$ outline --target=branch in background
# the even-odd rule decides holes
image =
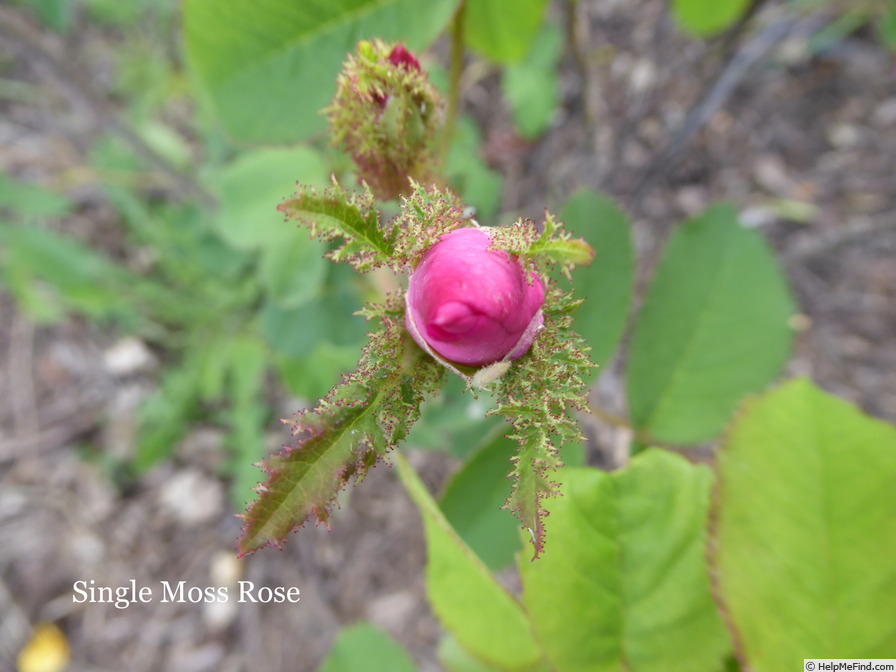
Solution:
[[[656,439],[647,432],[635,429],[626,418],[606,410],[593,404],[589,404],[588,410],[593,416],[603,423],[615,428],[629,431],[634,438],[646,445],[655,446],[682,448]]]
[[[96,125],[112,131],[128,144],[135,153],[150,166],[166,176],[172,190],[182,198],[199,201],[208,206],[215,205],[215,199],[190,173],[180,170],[146,143],[110,106],[105,98],[93,90],[73,68],[58,53],[58,46],[48,44],[45,36],[35,29],[14,10],[0,7],[0,33],[10,39],[31,58],[47,65],[54,78],[71,97],[89,109],[96,119]]]
[[[785,254],[786,262],[804,263],[839,248],[889,231],[896,230],[896,214],[885,212],[862,221],[858,223],[839,228],[832,231],[814,235],[804,243],[796,245],[791,251]]]
[[[451,25],[451,63],[447,109],[439,151],[439,160],[443,173],[446,159],[451,146],[458,115],[460,102],[461,76],[463,72],[465,45],[466,0],[461,0],[457,9]]]
[[[567,46],[571,54],[581,82],[581,94],[583,103],[584,121],[589,138],[592,142],[596,133],[597,114],[592,105],[592,82],[587,53],[585,46],[589,41],[582,36],[583,28],[578,16],[579,0],[568,0],[565,4],[565,22]]]
[[[654,186],[658,178],[666,172],[673,161],[717,111],[722,107],[750,69],[763,58],[781,41],[794,32],[801,32],[817,23],[817,16],[802,20],[792,16],[787,16],[764,28],[732,55],[718,77],[707,86],[704,93],[672,135],[671,139],[654,156],[645,169],[629,197],[628,207],[633,211],[637,210],[646,192]]]
[[[648,111],[653,108],[656,98],[656,88],[651,85],[648,90],[636,93],[624,116],[614,132],[609,164],[613,166],[621,165],[627,148]],[[666,9],[662,8],[657,14],[652,31],[652,43],[658,50],[664,41],[669,28],[669,23]]]

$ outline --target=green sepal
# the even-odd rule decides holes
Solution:
[[[509,437],[519,442],[519,451],[512,460],[514,485],[505,506],[517,516],[532,540],[535,560],[543,550],[545,536],[543,499],[558,493],[557,484],[550,475],[561,465],[557,450],[565,443],[583,440],[577,420],[570,414],[573,409],[583,410],[587,408],[587,387],[585,383],[589,370],[595,365],[589,360],[587,344],[571,329],[572,321],[571,313],[578,304],[569,293],[565,293],[554,287],[549,287],[544,308],[544,327],[536,338],[530,351],[512,364],[496,386],[500,406],[490,413],[502,414],[514,428]]]
[[[540,234],[533,221],[520,219],[511,226],[494,229],[492,235],[492,246],[518,256],[523,263],[532,262],[546,276],[553,266],[559,266],[562,273],[568,278],[573,267],[577,265],[587,265],[593,260],[595,252],[582,238],[574,238],[552,214],[546,211]]]
[[[382,200],[394,199],[410,191],[410,178],[429,183],[435,181],[436,165],[435,156],[431,148],[441,122],[442,101],[438,92],[430,82],[426,72],[416,67],[391,62],[389,56],[394,46],[379,40],[359,42],[357,56],[349,56],[338,79],[338,88],[331,104],[323,111],[328,117],[332,134],[332,143],[350,154],[356,166],[359,180],[369,184],[375,195]]]
[[[447,188],[441,189],[435,185],[425,186],[411,180],[411,192],[406,196],[402,196],[401,213],[389,223],[389,230],[394,236],[395,246],[392,264],[396,270],[406,270],[414,267],[425,252],[444,234],[465,224],[467,219],[464,210],[464,204],[454,192]]]

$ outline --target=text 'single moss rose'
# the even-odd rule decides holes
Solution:
[[[545,296],[543,283],[537,275],[524,269],[517,259],[503,250],[491,249],[492,241],[486,229],[460,228],[445,234],[426,252],[410,277],[406,302],[407,306],[406,319],[410,333],[421,347],[455,363],[473,366],[484,366],[498,361],[518,359],[528,351],[544,321],[542,312]]]

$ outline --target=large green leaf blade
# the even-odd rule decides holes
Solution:
[[[594,250],[595,256],[590,265],[575,269],[572,275],[575,298],[586,300],[574,314],[573,327],[587,342],[591,349],[591,359],[601,367],[607,364],[615,352],[624,329],[631,301],[635,269],[635,254],[628,217],[610,199],[596,192],[585,190],[573,195],[557,216],[574,236],[583,238]],[[596,377],[599,372],[599,367],[592,375]]]
[[[712,438],[722,430],[742,397],[760,391],[774,379],[789,354],[792,334],[787,321],[794,311],[793,302],[779,266],[759,234],[740,226],[733,206],[719,204],[680,226],[672,235],[653,278],[634,329],[628,362],[627,391],[633,425],[660,440],[675,443],[694,443]]]
[[[896,427],[868,417],[848,403],[828,395],[807,381],[798,379],[747,403],[730,432],[718,458],[718,485],[714,502],[713,561],[719,596],[737,633],[742,655],[751,670],[766,672],[799,669],[804,656],[824,658],[892,658],[896,647]]]
[[[559,26],[549,24],[542,29],[529,53],[521,63],[507,68],[502,81],[502,88],[509,105],[512,118],[517,129],[524,138],[535,139],[545,132],[550,126],[554,116],[559,96],[559,81],[556,75],[557,64],[563,47],[563,33]]]
[[[557,672],[649,671],[692,672],[718,670],[731,645],[711,596],[705,565],[705,529],[711,478],[710,471],[665,451],[649,450],[637,456],[626,469],[611,474],[593,469],[573,468],[560,470],[563,495],[546,501],[551,535],[540,560],[520,564],[524,588],[523,601],[532,619],[537,636]]]
[[[184,34],[189,63],[212,100],[225,127],[235,138],[255,143],[296,141],[323,130],[326,121],[318,114],[335,93],[336,78],[342,63],[360,39],[404,40],[410,49],[420,50],[428,46],[450,19],[457,0],[302,0],[187,0],[184,6]]]
[[[393,456],[398,473],[408,493],[420,511],[423,519],[428,551],[427,570],[428,595],[434,611],[444,625],[466,649],[482,660],[508,670],[524,670],[534,667],[541,658],[541,652],[533,638],[527,617],[521,606],[496,580],[483,563],[460,538],[448,522],[415,471],[401,454],[397,452]]]
[[[510,5],[504,0],[467,0],[466,38],[471,48],[492,61],[503,64],[518,63],[526,56],[541,25],[548,4],[548,0],[517,0]]]

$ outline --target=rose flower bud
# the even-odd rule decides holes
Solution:
[[[479,367],[503,360],[517,359],[527,352],[543,322],[544,287],[540,278],[532,272],[527,273],[518,260],[502,250],[490,249],[491,239],[483,229],[460,228],[443,235],[425,254],[410,278],[407,294],[406,323],[413,338],[425,350],[436,353],[451,362]]]

